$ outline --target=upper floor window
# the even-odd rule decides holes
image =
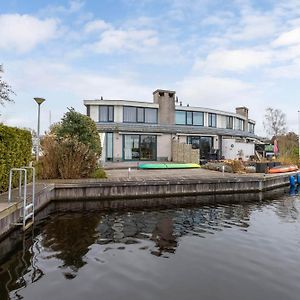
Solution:
[[[186,124],[189,125],[193,125],[193,113],[191,111],[187,111],[186,114]]]
[[[233,129],[233,117],[231,116],[226,116],[226,129]]]
[[[193,125],[203,126],[204,124],[204,113],[202,112],[193,112]]]
[[[99,107],[99,122],[114,122],[114,108],[115,107],[106,105],[102,105],[100,106]]]
[[[145,121],[145,113],[144,108],[142,108],[138,107],[137,110],[137,122],[140,123],[144,123]]]
[[[175,118],[176,116],[176,124],[179,125],[188,125],[203,126],[204,124],[204,113],[202,112],[185,111],[177,110],[176,113]]]
[[[124,106],[123,109],[123,122],[128,123],[157,123],[157,109],[153,108],[134,107],[128,106]]]
[[[145,115],[145,123],[157,123],[157,109],[150,108],[146,108],[144,109]]]
[[[123,121],[126,122],[135,122],[133,123],[137,122],[137,108],[135,107],[130,107],[124,106],[123,109]]]
[[[255,124],[251,123],[248,123],[248,129],[250,133],[254,133]]]
[[[91,117],[90,116],[90,105],[86,105],[86,112],[87,116]]]
[[[237,125],[236,123],[236,129],[239,130],[243,131],[244,129],[244,120],[237,118],[236,121]]]
[[[217,126],[216,115],[215,113],[208,113],[208,126],[211,127],[215,127]]]
[[[186,112],[184,111],[176,111],[175,120],[176,118],[176,124],[179,125],[185,125],[186,123]]]

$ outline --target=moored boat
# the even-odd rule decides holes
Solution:
[[[272,174],[283,173],[291,172],[296,171],[298,170],[298,166],[296,165],[290,165],[286,166],[277,166],[272,168],[268,170],[268,173]]]

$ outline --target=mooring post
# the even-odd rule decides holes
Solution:
[[[131,168],[129,166],[128,171],[128,178],[130,178],[130,176]]]

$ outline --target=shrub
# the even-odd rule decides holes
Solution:
[[[105,172],[102,168],[98,167],[92,174],[91,177],[94,178],[107,178],[107,176]]]
[[[82,143],[75,138],[67,138],[58,140],[53,136],[46,136],[42,143],[43,155],[41,162],[41,169],[40,178],[47,179],[53,179],[57,178],[66,179],[76,179],[89,177],[96,169],[98,156],[86,145]]]
[[[57,178],[68,179],[73,179],[90,177],[94,174],[99,178],[103,178],[105,174],[100,174],[100,169],[95,173],[96,169],[99,168],[97,162],[101,153],[101,147],[99,135],[95,123],[88,117],[77,112],[73,109],[69,109],[69,111],[63,116],[62,121],[52,126],[50,134],[45,137],[42,142],[42,147],[43,155],[40,164],[40,178],[45,179],[53,179]]]
[[[80,113],[75,111],[72,107],[68,112],[64,114],[61,122],[53,126],[53,133],[59,138],[64,138],[68,137],[75,138],[82,143],[88,146],[95,153],[100,156],[101,154],[101,144],[98,131],[97,130],[95,122],[91,118]]]
[[[41,147],[43,154],[38,164],[38,177],[42,179],[47,179],[60,178],[58,167],[58,159],[59,153],[58,144],[54,136],[46,136],[42,139],[41,143]]]
[[[28,166],[31,159],[32,145],[32,141],[31,134],[29,131],[12,127],[10,127],[0,124],[0,193],[7,191],[8,189],[9,172],[11,168],[16,168],[24,166]],[[17,186],[18,178],[16,175],[13,181],[13,186]]]

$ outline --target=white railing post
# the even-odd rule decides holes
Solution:
[[[12,182],[13,172],[15,171],[19,172],[19,179],[18,186],[19,188],[18,193],[19,197],[19,201],[23,201],[23,213],[21,209],[20,212],[20,218],[22,218],[22,223],[16,223],[16,225],[23,225],[23,230],[27,230],[28,224],[29,226],[34,222],[34,218],[35,196],[35,168],[30,166],[30,167],[13,168],[10,170],[9,177],[9,179],[8,203],[12,203]],[[27,204],[27,172],[28,168],[32,170],[32,199],[31,203]],[[26,220],[32,218],[32,222],[31,222],[26,225]],[[23,184],[23,195],[22,192],[22,182]]]

